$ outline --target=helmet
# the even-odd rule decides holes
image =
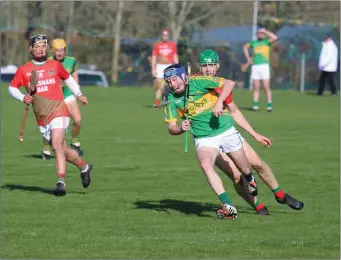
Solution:
[[[184,80],[185,80],[184,76],[183,74],[187,75],[186,74],[185,68],[180,64],[175,64],[168,66],[164,71],[164,80],[167,80],[175,76],[177,76]]]
[[[218,64],[219,62],[219,57],[217,52],[213,50],[206,50],[202,52],[201,51],[199,58],[199,63],[200,65],[209,64]]]
[[[54,39],[52,42],[52,51],[54,54],[57,48],[59,49],[60,48],[65,48],[66,53],[67,51],[67,46],[65,41],[63,40],[65,39],[61,39],[57,38],[59,39]]]
[[[47,44],[48,44],[48,40],[46,35],[42,34],[34,34],[29,37],[29,47],[32,47],[37,43],[41,41],[43,41]]]

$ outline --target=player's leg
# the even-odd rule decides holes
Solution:
[[[263,161],[251,146],[251,145],[243,139],[243,148],[247,158],[251,165],[253,169],[257,172],[264,183],[271,189],[275,196],[276,201],[282,204],[286,204],[292,208],[298,210],[302,209],[304,205],[303,202],[300,201],[286,193],[281,189],[271,169],[268,164]]]
[[[70,113],[72,120],[71,143],[71,148],[77,151],[80,156],[84,155],[83,154],[83,151],[82,151],[80,142],[78,138],[80,133],[81,127],[81,113],[75,97],[73,95],[66,98],[65,99],[66,104]]]
[[[258,192],[257,189],[257,185],[255,180],[252,174],[252,169],[250,164],[244,152],[242,145],[242,141],[238,132],[234,127],[233,127],[224,133],[224,137],[222,140],[221,145],[222,151],[228,155],[231,159],[240,172],[243,174],[247,181],[248,185],[248,190],[252,196],[257,196]]]
[[[254,208],[257,213],[261,215],[267,215],[269,214],[268,210],[263,203],[261,203],[259,199],[255,196],[255,197],[250,194],[247,187],[247,183],[245,178],[240,172],[231,159],[224,153],[220,152],[220,154],[217,159],[216,162],[216,166],[228,176],[232,181],[237,192],[250,206]]]
[[[270,66],[266,64],[265,66],[264,64],[262,70],[263,86],[266,93],[267,105],[267,111],[270,112],[272,111],[272,93],[270,83]]]
[[[324,95],[323,94],[324,91],[327,78],[327,72],[323,71],[322,70],[320,75],[319,82],[319,86],[318,93],[316,94],[320,95]]]
[[[261,77],[259,71],[259,65],[252,65],[251,70],[251,77],[253,84],[253,103],[252,110],[257,111],[259,110],[259,106],[260,88],[260,81]]]
[[[331,94],[335,96],[337,93],[337,89],[335,83],[335,76],[336,72],[328,72],[328,81],[331,93]]]
[[[51,156],[51,149],[50,149],[51,147],[50,142],[43,137],[43,142],[42,157],[43,160],[50,160]]]
[[[83,187],[86,188],[90,185],[91,179],[90,175],[92,168],[92,164],[86,163],[79,155],[74,149],[69,148],[65,140],[64,145],[64,150],[65,156],[67,161],[72,164],[79,168],[80,172],[81,171],[80,175],[82,182]]]
[[[223,208],[217,212],[218,216],[230,218],[235,218],[237,215],[237,211],[233,206],[232,201],[226,192],[222,181],[220,177],[216,172],[214,168],[215,162],[219,152],[216,148],[202,146],[197,149],[197,156],[201,167],[206,177],[208,182],[212,189],[217,195],[219,199],[223,205]]]
[[[154,79],[155,97],[154,106],[156,106],[160,105],[160,100],[162,96],[162,92],[163,86],[162,87],[163,74],[163,70],[164,66],[161,64],[157,64],[156,67],[156,78]]]

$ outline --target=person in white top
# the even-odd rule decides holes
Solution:
[[[319,69],[321,72],[320,76],[319,83],[318,95],[323,95],[323,94],[325,87],[326,81],[328,81],[332,95],[336,95],[337,91],[335,83],[335,75],[337,70],[338,62],[338,50],[336,45],[329,34],[328,34],[322,43],[322,47],[319,60]]]

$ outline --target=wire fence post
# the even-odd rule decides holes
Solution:
[[[253,19],[252,36],[252,40],[255,40],[256,38],[257,27],[258,15],[258,0],[254,0],[253,3],[254,3],[253,10]],[[249,75],[249,90],[252,90],[253,88],[253,81],[251,77],[251,72]]]
[[[301,55],[301,68],[300,73],[301,71],[300,76],[300,92],[304,92],[305,90],[305,63],[306,59],[305,55],[306,56],[304,52]]]

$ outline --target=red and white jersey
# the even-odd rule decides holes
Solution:
[[[176,54],[177,56],[177,47],[175,43],[171,41],[166,41],[168,42],[158,42],[154,45],[152,53],[152,55],[157,57],[160,60],[162,60],[162,63],[168,62],[168,64],[172,64],[175,62],[174,58]]]
[[[29,62],[18,68],[18,69],[13,79],[9,85],[19,89],[22,85],[28,91],[30,87],[31,71],[34,70],[37,72],[37,76],[38,82],[34,93],[33,106],[34,112],[39,126],[46,126],[53,119],[57,117],[69,117],[69,112],[64,100],[63,92],[61,86],[61,80],[67,80],[71,75],[64,69],[60,62],[53,60],[48,60],[43,64],[34,64],[33,62]]]

